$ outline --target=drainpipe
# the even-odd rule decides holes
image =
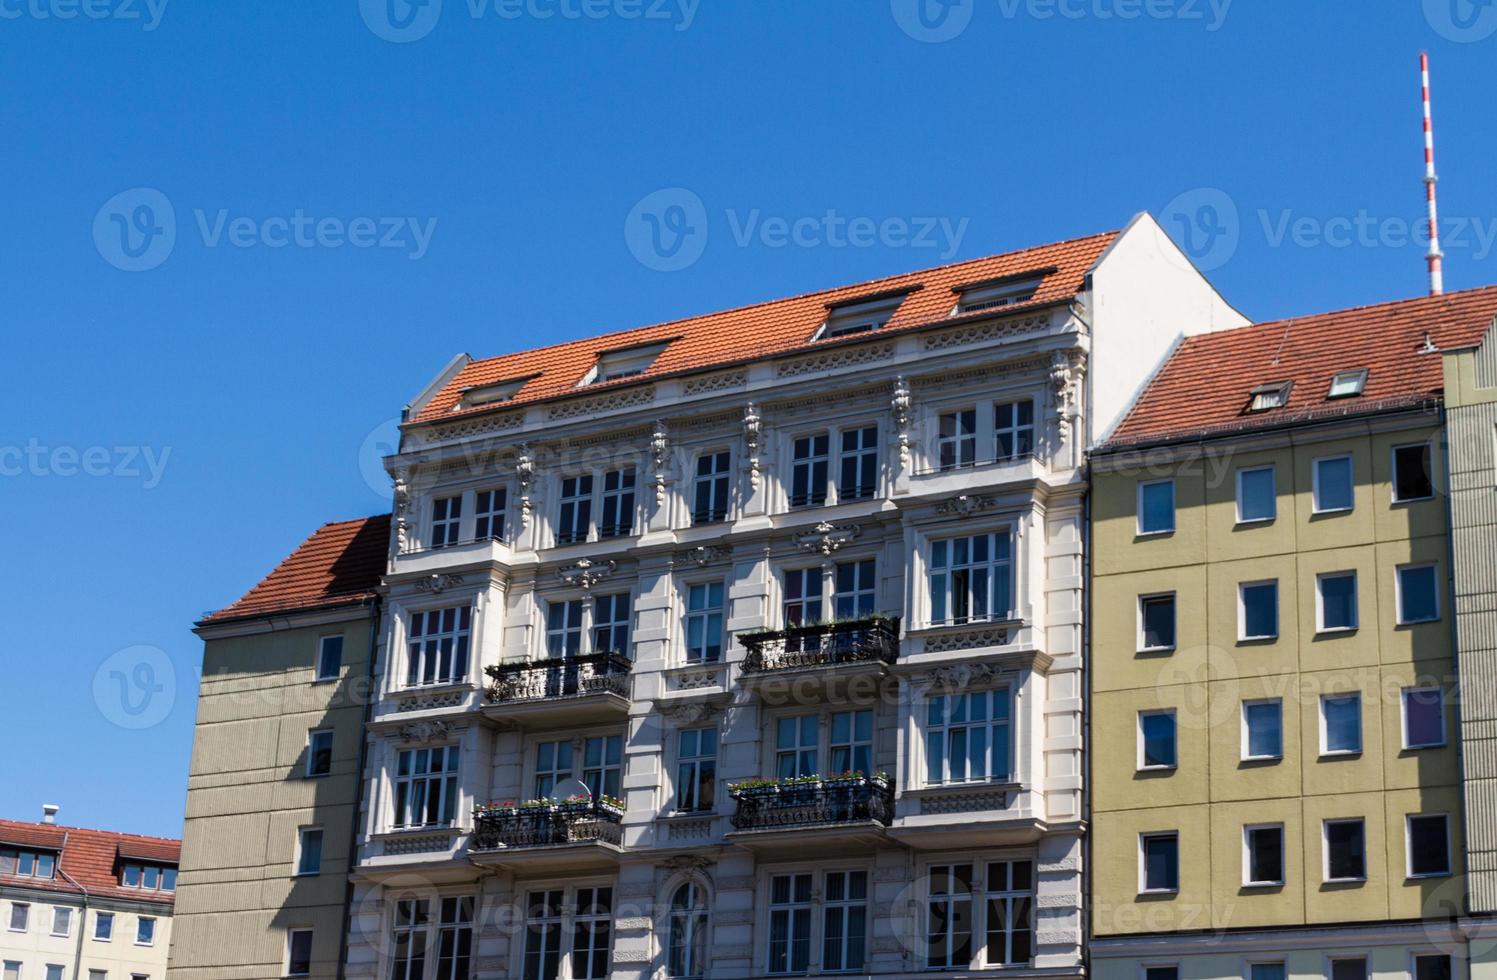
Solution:
[[[90,894],[88,889],[66,872],[61,865],[62,857],[66,850],[68,836],[65,832],[62,850],[59,852],[57,870],[64,878],[82,893],[82,902],[80,918],[78,925],[78,936],[75,949],[75,959],[72,975],[75,979],[82,975],[81,960],[84,943],[84,934],[87,928],[87,914],[89,907]]]
[[[1091,499],[1090,470],[1088,465],[1088,488],[1083,497],[1082,562],[1083,600],[1081,604],[1083,621],[1082,626],[1081,686],[1083,702],[1082,717],[1082,773],[1081,810],[1085,831],[1082,837],[1083,865],[1080,907],[1082,942],[1082,969],[1085,976],[1092,976],[1090,960],[1092,933],[1090,918],[1090,887],[1094,873],[1092,862],[1092,827],[1090,807],[1091,787],[1091,716],[1093,711],[1090,663],[1092,652],[1092,610],[1094,590],[1092,579]]]
[[[338,980],[344,980],[345,975],[351,925],[354,888],[351,878],[351,870],[356,858],[362,810],[368,752],[367,729],[372,713],[375,696],[374,690],[381,612],[381,599],[377,595],[370,603],[371,620],[366,671],[365,703],[359,731],[359,759],[356,775],[356,788],[350,831],[350,843],[347,853],[347,869],[345,875],[345,893],[338,959],[335,975]]]

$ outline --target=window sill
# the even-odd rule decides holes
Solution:
[[[1329,516],[1341,514],[1348,514],[1354,512],[1354,507],[1346,507],[1344,508],[1334,508],[1318,509],[1312,508],[1311,516],[1316,517]]]
[[[1137,894],[1141,897],[1173,897],[1179,895],[1179,888],[1170,888],[1168,889],[1142,889]]]
[[[1282,881],[1260,882],[1244,882],[1241,887],[1244,889],[1265,890],[1280,889],[1284,887],[1284,882]]]
[[[1359,749],[1355,750],[1344,750],[1324,751],[1320,752],[1318,757],[1322,759],[1338,759],[1359,757],[1363,754],[1363,750]]]
[[[1235,523],[1237,527],[1252,527],[1268,525],[1275,523],[1276,519],[1276,515],[1268,517],[1247,519],[1239,518]]]
[[[1362,885],[1366,883],[1368,879],[1364,876],[1359,877],[1337,878],[1331,878],[1323,879],[1323,884],[1340,886],[1353,885]]]
[[[1432,494],[1426,496],[1397,499],[1391,499],[1391,505],[1396,506],[1431,501],[1437,498]]]
[[[1431,618],[1411,620],[1398,620],[1395,625],[1400,628],[1437,623],[1441,622],[1441,617],[1436,616]]]
[[[1345,635],[1355,633],[1359,630],[1359,626],[1332,627],[1323,627],[1316,630],[1315,636],[1328,636],[1332,637]]]
[[[1174,528],[1152,531],[1139,530],[1135,533],[1135,540],[1165,537],[1173,535],[1176,532]]]
[[[1136,767],[1136,772],[1141,773],[1170,773],[1178,770],[1178,765],[1148,765]]]
[[[1281,753],[1272,755],[1246,756],[1241,757],[1240,762],[1247,763],[1276,763],[1284,761]]]
[[[1453,873],[1447,870],[1447,871],[1425,873],[1419,874],[1410,874],[1406,875],[1406,880],[1411,881],[1439,878],[1444,878],[1451,877]]]
[[[1172,653],[1178,649],[1175,645],[1167,645],[1169,646],[1139,647],[1135,650],[1137,654],[1149,654]]]

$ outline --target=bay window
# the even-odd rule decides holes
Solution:
[[[977,782],[1008,782],[1012,776],[1012,690],[1004,687],[989,691],[933,696],[928,701],[925,731],[926,747],[927,784],[933,786]]]
[[[467,676],[472,612],[471,607],[465,605],[410,613],[409,629],[407,685],[412,686],[457,683]]]
[[[932,541],[930,547],[929,592],[932,625],[958,624],[1011,619],[1013,614],[1014,598],[1013,568],[1013,540],[1011,531],[1002,531]]]
[[[397,758],[397,768],[394,783],[395,827],[404,828],[452,825],[456,816],[459,751],[457,745],[401,750]]]

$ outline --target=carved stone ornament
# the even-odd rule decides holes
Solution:
[[[969,516],[997,507],[995,498],[963,494],[943,502],[936,507],[937,513],[947,515]]]
[[[613,561],[598,562],[584,558],[558,570],[558,576],[566,584],[588,590],[598,582],[611,575],[617,570],[617,563]]]
[[[667,467],[669,460],[669,435],[665,421],[656,421],[650,440],[650,449],[655,479],[655,488],[657,505],[664,505],[667,482]]]
[[[911,448],[910,428],[913,414],[913,396],[908,380],[902,375],[896,378],[894,390],[891,399],[891,411],[897,436],[901,463],[906,466],[910,464]]]
[[[672,857],[660,862],[660,866],[672,872],[678,872],[685,871],[705,874],[706,871],[712,867],[714,862],[704,857],[697,855],[681,855]]]
[[[714,706],[698,701],[676,704],[667,704],[659,706],[659,712],[666,720],[676,726],[682,726],[698,724],[706,720],[715,713]]]
[[[745,438],[746,454],[751,486],[756,489],[760,486],[761,467],[760,453],[762,434],[762,418],[754,402],[749,402],[745,408],[743,422]]]
[[[445,574],[434,573],[430,575],[415,581],[414,587],[417,592],[438,595],[450,588],[463,585],[465,580],[462,575],[449,573]]]
[[[1085,363],[1085,352],[1079,351],[1055,352],[1052,357],[1049,377],[1054,394],[1060,443],[1066,445],[1075,417],[1076,396]]]
[[[990,664],[953,664],[934,669],[922,678],[927,689],[941,689],[955,691],[961,691],[973,686],[983,685],[998,680],[1002,673],[1001,668]]]
[[[515,468],[520,498],[522,528],[528,527],[533,512],[534,504],[531,493],[535,474],[535,460],[531,448],[527,443],[519,447]]]
[[[396,472],[394,480],[394,501],[396,518],[397,550],[404,553],[408,548],[409,528],[412,503],[409,481],[410,474],[408,469],[402,467]]]
[[[827,522],[822,522],[810,531],[797,534],[794,539],[802,550],[829,556],[858,537],[861,532],[860,525],[848,525],[840,526]]]
[[[402,726],[398,733],[402,742],[410,743],[415,742],[429,742],[447,739],[451,733],[451,729],[447,722],[436,720],[424,720]]]
[[[730,558],[732,551],[731,547],[727,545],[701,545],[694,548],[677,553],[674,558],[674,563],[679,565],[692,564],[703,567],[715,561]]]

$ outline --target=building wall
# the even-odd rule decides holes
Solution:
[[[353,830],[359,787],[359,762],[372,625],[369,608],[360,608],[204,628],[205,651],[188,793],[171,969],[172,980],[268,980],[286,975],[288,929],[314,929],[312,978],[338,977]],[[331,775],[306,778],[308,732],[313,729],[334,730]],[[299,828],[314,826],[324,830],[320,875],[296,876]],[[315,680],[315,663],[322,636],[343,636],[342,668],[336,680]]]
[[[171,905],[160,907],[151,904],[97,899],[85,910],[80,897],[12,887],[0,887],[0,964],[19,963],[21,980],[46,980],[48,966],[62,966],[64,978],[90,980],[90,970],[105,971],[108,980],[129,980],[136,975],[158,980],[166,973],[168,951],[173,937]],[[95,939],[96,920],[100,911],[114,914],[112,937],[106,941]],[[11,929],[13,907],[18,903],[30,904],[27,928],[23,932]],[[137,943],[139,918],[156,919],[153,943]],[[65,934],[54,930],[56,908],[70,909],[70,922]]]

